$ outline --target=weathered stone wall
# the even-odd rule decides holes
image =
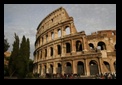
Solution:
[[[38,73],[42,76],[46,74],[47,73],[51,73],[55,74],[59,73],[63,74],[68,73],[78,74],[87,76],[92,75],[94,75],[98,73],[112,72],[116,72],[115,66],[116,64],[116,48],[115,50],[116,44],[116,31],[114,30],[104,30],[92,33],[91,35],[86,35],[84,31],[78,32],[77,31],[74,24],[73,18],[69,16],[65,9],[61,7],[51,13],[45,18],[42,21],[39,25],[37,29],[36,39],[35,43],[34,60],[34,66],[33,73]],[[69,29],[70,33],[68,35],[66,31],[66,30]]]

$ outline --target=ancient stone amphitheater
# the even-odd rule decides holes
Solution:
[[[95,75],[96,74],[108,72],[116,72],[116,30],[103,30],[92,33],[90,34],[92,35],[86,35],[84,31],[78,32],[77,31],[74,24],[72,16],[71,18],[63,7],[61,7],[55,10],[44,18],[41,22],[37,28],[36,39],[35,43],[34,60],[34,64],[33,73],[37,73],[42,76],[46,74],[47,73],[55,74],[59,73],[64,74],[68,73],[79,74],[85,76]]]

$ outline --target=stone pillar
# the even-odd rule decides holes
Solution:
[[[48,32],[48,41],[51,41],[51,32]]]
[[[83,47],[83,51],[87,51],[87,47],[88,43],[87,44],[86,37],[85,36],[81,37],[83,38],[83,45],[82,43]]]
[[[44,35],[43,38],[43,44],[47,43],[46,42],[46,35]]]
[[[71,44],[72,48],[70,49],[72,49],[71,53],[74,54],[76,51],[76,46],[74,40],[71,40]]]
[[[50,66],[48,62],[46,65],[46,73],[49,73],[49,70]]]
[[[40,71],[40,66],[41,65],[37,64],[37,72],[39,75]]]
[[[64,35],[64,31],[62,30],[64,30],[62,26],[61,31],[61,37],[62,39]]]
[[[70,33],[73,34],[77,32],[75,27],[73,21],[71,21],[70,26]]]
[[[58,54],[57,51],[58,53],[57,45],[54,45],[54,56],[55,58]]]
[[[64,56],[64,49],[65,49],[62,41],[61,46],[61,51],[62,49],[61,54],[61,56]]]
[[[58,37],[58,33],[56,28],[54,31],[54,39],[57,39]]]
[[[103,65],[102,58],[98,58],[99,65],[100,69],[100,73],[104,74],[102,73],[104,73],[103,69]]]
[[[57,67],[56,62],[53,62],[53,74],[56,74],[57,73],[56,70]]]
[[[111,73],[116,72],[114,67],[114,63],[112,62],[112,58],[110,61],[110,67]]]
[[[77,65],[75,61],[73,61],[73,74],[77,74]]]
[[[62,62],[62,75],[66,74],[65,73],[65,69],[66,71],[65,67],[66,67],[64,62]]]
[[[47,59],[51,58],[50,57],[50,47],[47,47]]]
[[[89,64],[87,60],[88,59],[83,60],[85,61],[85,71],[86,69],[85,75],[90,76],[90,71]]]

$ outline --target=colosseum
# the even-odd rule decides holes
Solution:
[[[89,76],[107,72],[111,73],[116,72],[116,30],[102,30],[95,32],[91,33],[90,35],[86,35],[84,31],[78,32],[77,31],[74,24],[73,17],[70,17],[66,11],[63,7],[61,7],[55,10],[44,18],[38,26],[37,29],[35,45],[35,50],[33,54],[34,56],[34,64],[33,73],[37,73],[42,76],[48,73],[52,74],[56,74],[59,73],[63,75],[69,73],[78,74],[82,76]]]

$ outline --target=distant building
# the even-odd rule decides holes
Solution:
[[[85,76],[95,75],[98,74],[108,72],[116,72],[116,30],[103,30],[93,33],[90,35],[86,35],[84,31],[78,32],[77,31],[74,24],[73,19],[74,18],[70,17],[64,8],[60,7],[51,13],[46,17],[42,20],[37,29],[35,45],[34,58],[34,64],[33,73],[38,73],[41,75],[45,75],[46,73],[50,73],[55,74],[59,73],[63,74],[68,73],[79,74]]]

